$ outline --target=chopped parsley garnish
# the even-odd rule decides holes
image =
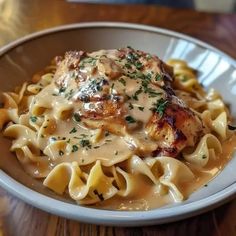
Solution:
[[[132,98],[130,96],[126,94],[126,99],[129,100]]]
[[[149,95],[149,97],[156,97],[160,95],[162,95],[162,93],[161,92],[157,92],[153,89],[152,88],[148,88],[146,91]]]
[[[125,87],[126,85],[126,81],[122,78],[121,77],[118,81],[124,85]]]
[[[91,145],[89,140],[83,139],[80,141],[80,146],[82,147],[86,147],[91,148]]]
[[[206,159],[208,157],[206,155],[202,155],[202,159]]]
[[[92,192],[96,195],[97,195],[101,202],[102,200],[103,202],[104,198],[102,192],[100,195],[96,189]]]
[[[74,113],[73,116],[73,120],[77,122],[80,122],[81,120],[81,118],[79,114],[78,113]]]
[[[132,104],[133,103],[129,103],[129,109],[132,110],[134,108]]]
[[[141,87],[133,94],[135,95],[132,95],[132,97],[134,100],[138,101],[138,95],[142,93],[143,91]]]
[[[137,121],[131,116],[126,116],[125,119],[128,123],[135,123]]]
[[[117,150],[113,153],[116,155],[118,155],[118,151]]]
[[[152,75],[153,74],[149,73],[145,75],[145,78],[150,81],[152,77]]]
[[[158,100],[156,104],[155,102],[153,105],[153,108],[150,109],[155,112],[156,112],[162,117],[167,107],[169,102],[167,101],[169,100],[166,100],[162,98]]]
[[[101,146],[95,146],[92,148],[97,149]]]
[[[64,152],[61,150],[59,150],[59,154],[60,156],[64,155]]]
[[[141,111],[145,110],[143,109],[145,108],[140,106],[137,108]]]
[[[130,52],[129,52],[126,57],[127,61],[133,64],[137,61],[139,57],[136,53]]]
[[[142,69],[143,65],[141,62],[137,61],[135,64],[136,68],[138,69]]]
[[[146,54],[146,59],[149,60],[153,57],[149,54]]]
[[[37,121],[37,117],[35,116],[30,116],[30,120],[34,123]]]
[[[59,89],[59,93],[62,93],[66,91],[66,87],[62,87]]]
[[[72,148],[72,152],[75,152],[79,150],[77,149],[79,149],[77,145],[73,145]]]
[[[159,74],[158,73],[155,77],[155,80],[158,81],[162,80],[162,76]]]
[[[131,69],[132,67],[130,63],[125,63],[125,67],[128,69]]]
[[[68,133],[73,134],[71,133],[76,133],[77,131],[77,129],[75,127]]]
[[[85,57],[85,58],[81,60],[80,65],[79,63],[80,68],[82,68],[86,65],[84,64],[92,64],[94,66],[97,60],[97,58],[87,57]]]
[[[145,79],[145,76],[142,72],[138,71],[137,71],[135,75],[136,75],[136,78]]]

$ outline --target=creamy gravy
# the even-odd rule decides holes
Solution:
[[[161,196],[155,190],[156,186],[153,186],[153,184],[150,184],[150,181],[146,181],[142,178],[140,178],[138,183],[141,190],[136,193],[135,197],[131,197],[126,199],[118,197],[116,197],[100,203],[95,206],[105,209],[131,210],[148,210],[157,208],[174,202],[171,193]],[[222,154],[218,156],[218,158],[216,161],[212,162],[204,168],[198,169],[192,165],[187,164],[195,175],[196,177],[194,182],[187,182],[182,185],[180,191],[186,196],[190,196],[194,191],[198,190],[202,187],[207,188],[207,183],[213,179],[225,166],[230,160],[236,147],[236,137],[234,134],[230,139],[224,142],[222,146],[223,150]]]

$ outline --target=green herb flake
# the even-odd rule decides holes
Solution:
[[[117,150],[113,153],[116,155],[118,155],[118,151]]]
[[[73,116],[73,120],[77,122],[80,122],[81,120],[81,118],[79,114],[78,113],[74,113]]]
[[[202,155],[202,159],[206,159],[208,157],[206,155]]]
[[[77,129],[75,127],[68,133],[73,134],[71,133],[76,133],[77,131]]]
[[[118,81],[124,85],[125,87],[126,85],[126,81],[122,78],[121,77]]]
[[[92,64],[94,67],[97,60],[97,58],[87,57],[85,57],[85,58],[81,60],[80,65],[79,63],[80,68],[84,68],[85,66],[85,64]]]
[[[134,94],[133,96],[132,94],[132,98],[137,101],[138,101],[138,95],[142,93],[143,92],[142,88],[139,88]]]
[[[146,54],[146,59],[149,60],[153,57],[149,54]]]
[[[111,142],[113,140],[107,139],[106,138],[105,142]]]
[[[109,136],[111,134],[107,131],[105,131],[105,137]]]
[[[143,109],[145,108],[140,106],[137,108],[141,111],[145,110]]]
[[[62,93],[66,91],[66,87],[62,87],[59,89],[59,93]]]
[[[126,94],[126,99],[129,100],[132,98],[130,96]]]
[[[142,69],[143,65],[141,62],[137,61],[135,64],[136,68],[138,69]]]
[[[37,121],[37,117],[35,116],[30,116],[30,118],[31,122],[35,123]]]
[[[167,101],[169,100],[165,100],[162,98],[158,100],[157,103],[152,104],[155,106],[152,108],[151,109],[152,111],[157,112],[160,116],[161,117],[162,117],[167,107],[169,102]]]
[[[135,123],[137,121],[131,116],[126,116],[125,119],[127,122],[131,124],[131,123]]]
[[[155,79],[157,81],[158,81],[162,80],[162,76],[160,74],[156,74]]]
[[[100,195],[96,189],[92,192],[96,195],[97,195],[101,202],[102,200],[103,202],[104,198],[102,192]]]
[[[72,145],[72,152],[75,152],[79,150],[77,149],[79,149],[77,145]]]
[[[145,79],[146,79],[150,81],[151,81],[152,75],[153,74],[149,73],[145,75]]]
[[[131,111],[134,107],[131,102],[130,104],[129,102],[129,108]]]
[[[136,53],[130,52],[129,52],[126,57],[127,61],[133,64],[137,61],[139,57]]]
[[[89,140],[83,139],[80,141],[80,146],[82,147],[86,147],[91,148],[91,145]]]
[[[131,64],[127,63],[125,63],[125,67],[128,69],[131,69],[132,68]]]
[[[64,155],[64,152],[61,150],[59,150],[59,155],[62,156]]]

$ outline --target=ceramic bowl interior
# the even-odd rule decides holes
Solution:
[[[66,26],[57,28],[33,35],[17,41],[0,50],[0,87],[1,91],[8,91],[21,84],[25,81],[29,81],[34,73],[40,70],[50,63],[51,59],[57,55],[63,55],[65,51],[79,49],[79,50],[92,51],[102,49],[122,48],[128,45],[133,47],[157,55],[165,61],[170,58],[177,58],[186,60],[189,64],[199,72],[199,81],[207,88],[213,87],[218,90],[223,96],[225,101],[230,104],[232,114],[236,118],[236,75],[235,62],[224,54],[212,47],[199,41],[177,33],[151,27],[127,24],[113,23],[89,23]],[[158,209],[146,212],[124,212],[97,210],[85,207],[78,206],[72,201],[54,194],[50,191],[42,186],[41,182],[32,178],[25,173],[13,154],[9,152],[10,141],[5,139],[1,135],[0,140],[1,155],[0,162],[0,181],[1,185],[27,202],[35,206],[56,214],[88,222],[106,224],[134,225],[138,222],[143,225],[148,224],[168,222],[199,213],[217,205],[224,200],[234,196],[236,191],[236,158],[233,158],[226,167],[215,179],[209,183],[207,188],[202,188],[190,196],[189,199],[180,204],[174,204]]]

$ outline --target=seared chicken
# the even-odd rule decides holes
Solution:
[[[176,157],[183,148],[194,146],[199,139],[203,134],[203,124],[199,117],[192,111],[187,106],[184,101],[177,97],[172,87],[172,84],[174,80],[172,68],[168,66],[157,57],[129,47],[117,50],[103,50],[91,53],[76,51],[66,53],[64,59],[58,62],[57,70],[54,79],[59,91],[65,95],[66,98],[74,104],[74,110],[80,117],[83,124],[90,128],[100,128],[107,130],[123,137],[128,136],[127,145],[137,153],[144,157],[148,155],[156,156],[161,155]],[[140,143],[149,142],[156,143],[145,149]]]

